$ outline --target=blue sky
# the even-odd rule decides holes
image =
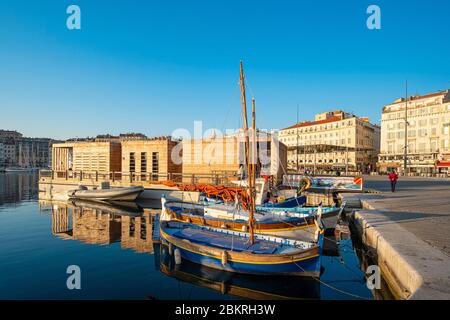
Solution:
[[[309,120],[318,112],[339,108],[379,121],[382,107],[404,94],[405,79],[409,80],[411,94],[450,89],[450,25],[448,21],[450,2],[445,0],[411,1],[401,0],[291,1],[209,0],[159,1],[117,0],[113,1],[73,0],[10,1],[0,0],[0,129],[18,129],[27,136],[63,138],[91,136],[103,133],[142,132],[150,136],[168,134],[178,127],[193,131],[193,120],[203,120],[205,129],[213,127],[223,130],[240,126],[239,60],[243,60],[246,74],[248,95],[256,98],[258,128],[282,128],[295,123],[297,104],[300,112],[300,120]],[[82,15],[82,30],[69,31],[66,27],[66,7],[71,4],[80,5]],[[366,29],[366,9],[371,4],[380,5],[382,15],[382,29],[374,31]]]

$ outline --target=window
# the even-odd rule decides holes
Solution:
[[[416,135],[416,131],[414,130],[408,130],[408,137],[415,137]]]
[[[449,148],[449,140],[447,139],[443,140],[442,141],[442,145],[443,149],[447,151]]]
[[[145,174],[147,171],[147,153],[145,152],[141,152],[141,170],[140,170],[142,174],[142,177],[145,181],[146,176]]]
[[[159,167],[159,152],[153,152],[152,155],[152,173],[157,175],[153,176],[154,180],[157,181],[158,179]]]
[[[443,128],[443,134],[445,135],[449,135],[449,130],[450,124],[445,124]]]
[[[131,153],[130,154],[129,171],[131,173],[135,172],[135,153],[133,152]]]
[[[427,134],[427,130],[425,129],[419,129],[418,133],[419,137],[425,137]]]

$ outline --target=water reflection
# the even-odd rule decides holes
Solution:
[[[150,295],[156,298],[169,299],[179,298],[224,299],[242,298],[247,299],[350,299],[355,297],[332,289],[311,278],[281,277],[261,277],[228,273],[200,266],[184,260],[180,265],[175,265],[165,246],[153,241],[156,215],[161,210],[150,207],[157,207],[161,203],[113,204],[81,201],[57,202],[39,201],[39,209],[36,201],[38,194],[37,176],[32,174],[0,174],[0,225],[2,229],[0,233],[0,273],[9,276],[0,278],[0,287],[9,288],[0,292],[0,298],[67,299],[143,298]],[[360,263],[352,249],[352,240],[342,240],[338,246],[336,241],[325,242],[323,262],[324,271],[321,280],[344,291],[372,298],[364,283],[364,273],[359,270]],[[79,292],[67,291],[65,287],[66,267],[71,264],[80,265],[85,271],[85,288]],[[45,287],[38,285],[45,282]]]
[[[0,205],[10,204],[14,204],[23,201],[35,200],[38,196],[38,181],[36,173],[26,173],[28,174],[20,173],[0,173]]]
[[[225,294],[247,299],[320,299],[320,284],[316,279],[296,277],[264,277],[229,273],[201,266],[184,260],[181,265],[175,265],[173,257],[169,255],[167,247],[162,244],[157,246],[153,240],[154,223],[160,210],[154,209],[142,208],[135,204],[116,204],[82,201],[56,202],[49,202],[40,200],[41,208],[50,207],[52,216],[51,233],[60,239],[80,241],[87,244],[106,245],[119,241],[122,249],[131,249],[136,252],[143,253],[155,254],[155,267],[164,274],[179,281]]]
[[[277,299],[320,299],[320,283],[315,279],[310,278],[277,276],[265,277],[240,274],[235,274],[198,265],[184,260],[180,265],[176,265],[173,257],[169,253],[168,247],[164,245],[160,245],[160,268],[161,272],[168,276],[173,277],[183,282],[210,289],[225,294],[247,299],[252,299],[263,300],[268,299],[272,300]]]
[[[153,243],[152,238],[155,215],[159,210],[148,209],[144,209],[133,203],[116,203],[116,204],[75,200],[67,202],[49,202],[41,200],[40,202],[41,208],[51,206],[52,218],[52,234],[64,240],[75,240],[90,244],[103,245],[108,245],[115,242],[120,242],[123,249],[131,249],[140,253],[153,253]]]

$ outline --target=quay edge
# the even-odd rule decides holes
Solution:
[[[418,300],[450,300],[450,272],[447,268],[450,264],[450,258],[439,250],[433,247],[404,228],[397,222],[392,219],[388,212],[377,210],[374,204],[367,201],[364,194],[340,194],[342,201],[347,203],[347,208],[353,211],[351,218],[356,228],[357,235],[365,246],[375,253],[377,258],[377,263],[388,285],[394,296],[399,299]]]

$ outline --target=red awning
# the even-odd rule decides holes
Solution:
[[[438,161],[436,165],[438,167],[450,167],[450,161]]]

